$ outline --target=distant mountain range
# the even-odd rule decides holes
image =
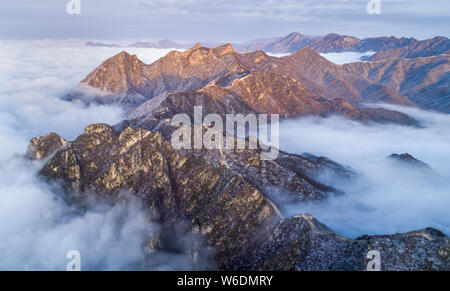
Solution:
[[[280,37],[254,40],[241,43],[232,44],[237,51],[242,52],[261,50],[267,53],[280,54],[292,53],[308,46],[318,53],[343,52],[362,52],[373,51],[377,53],[367,60],[376,61],[391,58],[405,57],[409,58],[435,56],[442,54],[450,54],[450,42],[448,38],[440,36],[422,41],[412,38],[381,37],[361,39],[351,36],[334,34],[330,34],[320,37],[312,37],[303,35],[297,32],[294,32],[284,37]],[[185,43],[183,44],[168,40],[163,40],[154,42],[137,42],[124,47],[116,44],[96,43],[91,41],[85,44],[89,46],[118,47],[158,48],[165,49],[173,48],[176,49],[187,49],[195,45],[192,43]],[[212,47],[223,45],[223,43],[202,43],[203,46]]]
[[[421,57],[450,53],[450,42],[448,38],[442,37],[436,37],[431,39],[419,41],[419,40],[412,38],[380,37],[361,39],[351,36],[331,34],[321,37],[310,37],[294,32],[285,37],[273,39],[272,41],[264,40],[255,41],[248,43],[243,47],[248,50],[261,50],[272,53],[292,53],[307,46],[320,53],[341,52],[353,51],[356,52],[364,52],[371,51],[380,52],[378,55],[373,57],[373,60],[379,60],[394,57]]]
[[[128,47],[139,48],[145,48],[168,49],[187,49],[194,46],[196,43],[179,43],[169,40],[166,39],[152,42],[150,41],[140,41],[126,45],[112,44],[108,44],[108,43],[88,41],[85,45],[95,47],[119,47],[124,48]],[[221,45],[223,43],[205,43],[202,45],[210,47]]]

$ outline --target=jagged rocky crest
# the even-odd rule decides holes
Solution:
[[[321,171],[329,171],[343,179],[351,179],[354,174],[351,170],[325,158],[293,155],[282,153],[276,161],[261,161],[258,150],[176,151],[161,133],[139,129],[127,128],[119,132],[106,124],[94,124],[86,128],[83,134],[74,141],[61,144],[61,138],[53,134],[32,140],[28,154],[36,159],[51,157],[39,173],[48,180],[62,183],[68,196],[75,195],[80,202],[92,195],[112,199],[123,189],[142,199],[150,213],[158,213],[158,221],[167,227],[183,221],[191,231],[202,235],[208,245],[216,249],[214,258],[218,268],[224,270],[363,270],[367,262],[366,255],[368,250],[375,249],[382,250],[383,270],[449,270],[449,239],[437,230],[429,229],[409,233],[384,236],[367,236],[353,240],[340,237],[312,217],[305,215],[285,219],[268,191],[278,189],[300,201],[322,200],[339,192],[315,179]]]
[[[431,39],[422,40],[418,40],[414,38],[378,37],[362,39],[351,36],[332,33],[324,36],[310,37],[297,32],[293,32],[286,36],[254,40],[233,44],[239,52],[244,52],[262,50],[268,53],[282,54],[295,52],[308,46],[319,53],[360,52],[364,52],[373,51],[377,53],[373,56],[368,58],[372,61],[377,61],[392,58],[410,58],[436,56],[443,54],[450,54],[450,42],[448,38],[442,36],[438,36]],[[188,49],[194,45],[188,44],[183,44],[165,39],[153,42],[143,41],[139,41],[125,46],[112,43],[102,43],[90,41],[86,43],[86,46],[102,47],[129,47],[148,48],[171,49]],[[210,47],[222,45],[218,43],[202,43],[202,45]]]
[[[307,46],[320,53],[341,52],[346,52],[350,51],[359,52],[373,51],[378,53],[371,58],[372,61],[376,61],[396,57],[405,57],[410,58],[436,56],[442,54],[450,54],[450,42],[448,38],[440,36],[431,39],[419,40],[412,38],[380,37],[360,39],[356,37],[332,33],[325,36],[315,37],[311,37],[303,35],[297,32],[293,32],[287,36],[273,39],[251,41],[239,48],[241,51],[254,50],[262,50],[273,53],[292,53]]]
[[[342,115],[362,121],[391,122],[410,125],[418,123],[405,114],[380,108],[366,108],[362,103],[369,102],[381,102],[402,105],[415,106],[408,97],[397,92],[395,84],[380,84],[363,75],[360,68],[351,69],[331,63],[309,48],[305,48],[295,53],[282,58],[271,57],[260,51],[243,54],[237,53],[230,44],[213,48],[206,48],[199,45],[184,52],[175,51],[148,66],[135,57],[124,52],[108,60],[86,77],[80,84],[79,88],[99,93],[87,101],[105,103],[119,103],[131,109],[155,98],[162,101],[168,93],[177,93],[180,99],[193,99],[193,90],[204,100],[208,99],[212,102],[220,103],[221,108],[214,108],[215,111],[225,110],[231,112],[234,108],[228,108],[229,99],[233,100],[231,105],[237,104],[258,113],[275,113],[287,117],[310,115],[328,116],[333,115]]]

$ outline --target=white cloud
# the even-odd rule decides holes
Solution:
[[[361,61],[363,57],[368,57],[372,56],[376,53],[374,52],[371,51],[362,53],[356,52],[351,52],[331,53],[322,53],[320,54],[328,60],[336,64],[343,64]]]
[[[43,162],[31,162],[22,157],[25,153],[30,139],[54,131],[70,141],[82,133],[85,126],[97,122],[116,124],[122,120],[122,110],[116,106],[85,105],[78,102],[68,102],[60,99],[93,69],[107,58],[117,53],[122,49],[85,47],[81,41],[3,41],[0,47],[0,149],[0,270],[65,270],[67,262],[66,253],[74,249],[81,251],[82,269],[106,270],[135,269],[191,269],[193,265],[189,256],[182,254],[166,254],[159,252],[152,254],[149,258],[145,256],[143,244],[149,236],[158,234],[159,226],[151,222],[139,203],[131,198],[114,206],[100,205],[84,213],[78,213],[75,208],[65,204],[56,190],[39,179],[37,173]],[[129,53],[137,53],[141,59],[151,63],[165,54],[168,50],[130,49]]]
[[[335,11],[337,10],[350,12],[366,6],[357,4],[353,1],[342,0],[326,1],[318,1],[308,0],[304,1],[290,0],[255,0],[239,1],[219,0],[215,1],[203,0],[183,0],[179,1],[163,0],[138,0],[132,4],[149,9],[149,13],[155,14],[159,13],[201,15],[205,16],[218,15],[240,17],[249,17],[270,18],[287,20],[304,19],[313,13],[318,13],[326,11]]]
[[[340,234],[353,237],[365,234],[383,234],[410,231],[432,226],[443,231],[448,235],[450,231],[450,214],[448,210],[450,203],[450,116],[408,108],[388,107],[406,112],[422,122],[425,128],[419,128],[394,125],[365,125],[352,121],[336,117],[325,119],[310,118],[281,122],[281,148],[287,151],[297,153],[309,152],[315,155],[328,157],[342,164],[349,165],[362,176],[351,183],[339,180],[322,178],[327,182],[344,191],[345,195],[335,197],[323,202],[306,204],[288,205],[288,213],[292,215],[300,213],[311,213],[324,223]],[[430,165],[434,172],[428,173],[390,161],[387,157],[394,153],[408,153]]]

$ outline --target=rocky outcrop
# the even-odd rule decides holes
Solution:
[[[192,230],[196,230],[205,235],[209,244],[216,248],[218,265],[228,270],[240,265],[239,261],[248,251],[248,246],[265,226],[273,223],[281,218],[276,205],[266,197],[268,189],[279,189],[299,201],[321,200],[337,191],[314,180],[314,176],[320,167],[320,163],[297,156],[297,168],[285,167],[276,161],[261,161],[260,152],[256,150],[176,151],[168,141],[158,132],[128,128],[119,133],[108,125],[96,124],[86,128],[84,133],[57,153],[45,164],[40,174],[51,181],[62,181],[64,187],[69,195],[68,200],[81,202],[94,193],[99,197],[113,197],[123,190],[138,196],[147,206],[150,213],[157,214],[160,222],[166,225],[186,221],[190,224]],[[341,168],[341,173],[348,173],[349,169]],[[302,168],[298,167],[301,162]]]
[[[94,124],[86,128],[83,134],[53,155],[39,173],[48,180],[63,183],[68,199],[81,203],[93,196],[114,200],[121,191],[139,197],[155,219],[169,229],[182,221],[192,231],[202,235],[208,245],[215,248],[215,260],[219,269],[226,270],[364,270],[367,262],[366,255],[368,250],[377,250],[382,254],[382,270],[449,270],[449,242],[447,237],[433,229],[386,236],[363,237],[355,240],[342,238],[308,215],[284,219],[272,197],[280,191],[298,201],[324,200],[338,191],[319,182],[314,178],[325,171],[345,179],[351,179],[355,175],[351,170],[325,158],[310,155],[300,156],[281,152],[279,158],[273,161],[262,161],[258,150],[175,150],[161,133],[141,129],[125,128],[120,132],[105,124]],[[33,148],[40,148],[40,157],[50,156],[59,143],[57,138],[45,140],[41,138],[32,140]],[[48,147],[48,140],[53,140],[56,144]],[[164,247],[159,241],[158,247]]]
[[[365,236],[355,239],[347,239],[334,234],[325,226],[309,215],[302,215],[282,220],[267,232],[262,244],[255,248],[250,260],[252,264],[246,267],[250,270],[270,270],[315,271],[334,270],[357,271],[366,270],[369,260],[367,256],[370,251],[378,251],[380,255],[381,271],[426,271],[435,270],[448,271],[450,267],[449,251],[450,245],[450,239],[440,232],[431,228],[402,234],[375,236]]]
[[[66,141],[56,133],[50,133],[43,137],[41,136],[34,138],[30,142],[27,152],[27,156],[32,159],[37,160],[45,159],[49,157],[59,150],[67,145]]]
[[[444,54],[450,54],[450,39],[443,37],[435,37],[435,38],[422,41],[414,41],[407,45],[378,51],[378,52],[369,59],[372,61],[376,61],[383,60],[391,58],[410,58],[427,57],[436,56]]]
[[[279,114],[285,117],[294,117],[308,115],[327,116],[337,114],[360,120],[370,120],[380,122],[397,122],[405,124],[414,124],[413,120],[404,114],[381,109],[367,109],[357,104],[364,102],[383,102],[404,105],[414,105],[409,99],[389,87],[372,82],[368,78],[330,62],[309,48],[305,48],[294,54],[281,58],[271,57],[261,51],[244,54],[237,53],[230,44],[210,49],[198,45],[185,52],[172,52],[150,65],[145,65],[134,57],[124,53],[110,59],[89,75],[81,84],[107,93],[107,96],[99,97],[103,103],[117,102],[117,97],[111,96],[119,96],[120,103],[134,107],[149,99],[151,104],[155,104],[151,99],[156,98],[159,103],[168,96],[184,99],[210,99],[209,103],[222,103],[222,109],[229,113],[250,110],[257,113],[266,113]]]
[[[132,107],[163,93],[175,90],[197,89],[207,84],[211,78],[216,78],[236,66],[233,62],[233,55],[234,51],[230,44],[210,49],[198,46],[184,52],[174,51],[150,65],[146,65],[133,56],[123,52],[109,59],[88,75],[80,84],[79,89],[86,91],[90,88],[104,92],[106,96],[101,96],[92,101],[104,103],[121,103]]]
[[[407,153],[403,154],[393,154],[390,156],[389,157],[390,159],[398,161],[406,165],[413,166],[417,168],[426,169],[432,170],[431,169],[431,167],[427,164],[417,159],[411,155]]]
[[[343,35],[333,34],[329,34],[323,37],[314,38],[309,45],[313,49],[317,52],[325,53],[332,52],[336,52],[353,51],[357,48],[361,41],[361,40],[355,37]]]
[[[341,98],[356,104],[363,102],[381,102],[400,105],[414,105],[406,96],[402,95],[391,88],[373,81],[363,75],[358,71],[345,66],[337,65],[327,60],[321,56],[312,49],[308,47],[297,52],[277,60],[278,63],[271,64],[270,70],[281,73],[298,80],[309,90],[321,96],[331,99]]]
[[[407,59],[391,59],[374,62],[361,62],[343,65],[344,70],[351,71],[364,77],[375,83],[386,87],[404,96],[406,96],[421,108],[450,113],[450,76],[448,72],[450,71],[450,55],[440,55],[432,57]]]
[[[335,115],[343,116],[364,122],[373,121],[381,123],[395,123],[407,125],[417,125],[416,121],[408,116],[399,112],[387,110],[380,108],[372,108],[358,107],[343,99],[328,100],[306,90],[300,82],[276,73],[257,72],[252,73],[246,72],[225,76],[217,81],[213,82],[199,90],[180,91],[167,93],[150,100],[130,111],[126,115],[132,125],[151,129],[177,114],[182,113],[192,116],[195,106],[202,106],[204,114],[220,114],[224,119],[226,114],[278,114],[283,118],[289,118],[314,115],[324,117]],[[151,125],[146,125],[147,120],[152,120]]]

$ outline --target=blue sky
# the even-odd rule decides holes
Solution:
[[[365,9],[369,0],[81,0],[82,8],[82,15],[67,15],[66,6],[69,0],[2,0],[0,4],[0,39],[49,38],[70,38],[146,40],[166,38],[181,41],[238,41],[264,37],[281,36],[296,31],[309,35],[323,35],[332,32],[362,37],[386,35],[411,36],[422,39],[438,35],[449,36],[450,18],[450,0],[382,0],[382,15],[369,15]]]

